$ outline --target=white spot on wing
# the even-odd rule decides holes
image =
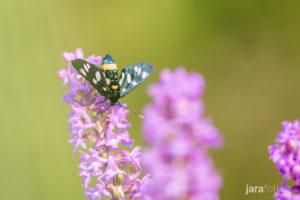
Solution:
[[[106,79],[106,84],[109,85],[110,85],[110,79]]]
[[[103,89],[104,91],[108,91],[107,90],[104,86]]]
[[[123,77],[121,80],[120,78],[119,85],[120,86],[122,86],[123,81]]]
[[[139,67],[138,70],[137,74],[138,73],[139,76],[141,73],[141,67]]]
[[[143,73],[142,71],[142,78],[145,79],[148,75],[148,73],[144,71]]]
[[[101,79],[100,72],[98,70],[96,73],[96,77],[97,81],[100,81]]]
[[[80,71],[85,77],[86,75],[86,74],[84,70],[83,69],[82,67],[80,70]]]
[[[127,90],[124,88],[123,87],[122,92],[125,92]]]
[[[131,83],[131,75],[129,74],[127,74],[127,82],[130,83]]]
[[[93,79],[93,83],[96,84],[97,84],[97,80],[95,79]]]
[[[89,69],[90,69],[90,65],[88,64],[86,64],[88,68]]]
[[[120,82],[119,81],[120,86],[121,86],[124,80],[124,72],[122,72]]]
[[[138,72],[138,67],[136,65],[134,68],[135,73],[136,72]]]
[[[88,64],[84,64],[84,67],[87,73],[89,71]]]
[[[137,84],[136,80],[135,82],[134,80],[132,83],[133,86],[136,86]]]

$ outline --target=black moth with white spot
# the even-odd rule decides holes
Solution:
[[[126,68],[123,68],[121,72],[120,77],[118,77],[117,66],[111,56],[106,55],[102,62],[101,68],[97,66],[82,59],[77,59],[72,61],[72,64],[77,71],[103,96],[110,101],[110,107],[116,104],[120,105],[118,100],[123,97],[139,85],[146,80],[153,71],[153,66],[146,63],[141,63],[135,64]]]

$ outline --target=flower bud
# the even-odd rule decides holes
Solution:
[[[110,184],[107,186],[107,187],[112,196],[113,200],[117,200],[121,199],[124,195],[121,194],[123,193],[120,193],[116,187],[114,185]]]

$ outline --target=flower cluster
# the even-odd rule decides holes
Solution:
[[[300,199],[300,122],[297,120],[293,122],[284,121],[282,124],[283,128],[278,134],[276,140],[275,140],[277,144],[269,146],[268,151],[269,149],[270,158],[275,164],[279,172],[279,173],[283,175],[283,181],[282,185],[274,196],[278,200],[296,200]],[[291,180],[294,182],[292,187],[287,185],[287,181]]]
[[[188,73],[182,68],[178,68],[173,71],[165,70],[161,71],[160,82],[150,85],[149,93],[152,98],[153,103],[147,106],[144,111],[145,120],[143,126],[143,130],[144,138],[149,147],[143,154],[143,163],[145,170],[151,174],[151,178],[148,178],[142,189],[142,197],[146,200],[163,200],[182,199],[197,200],[201,199],[208,200],[215,200],[219,199],[218,192],[222,184],[221,178],[215,170],[212,162],[207,153],[208,148],[219,148],[222,144],[223,140],[218,131],[209,118],[203,117],[204,109],[203,102],[201,98],[204,90],[204,80],[201,75],[194,73]]]
[[[121,147],[127,146],[132,147],[133,142],[127,130],[130,125],[126,118],[128,114],[128,110],[118,106],[111,107],[106,114],[102,113],[109,105],[108,101],[100,103],[105,99],[73,68],[70,62],[75,59],[84,58],[83,53],[81,49],[76,49],[75,53],[63,53],[64,60],[69,61],[67,70],[63,69],[58,71],[58,75],[63,81],[64,86],[69,85],[69,93],[62,97],[63,101],[72,105],[71,106],[69,133],[72,137],[69,142],[74,145],[73,155],[79,147],[80,153],[79,176],[83,178],[82,186],[86,190],[85,195],[88,199],[93,200],[107,198],[116,200],[121,199],[137,199],[140,195],[140,191],[143,181],[139,178],[141,172],[140,159],[141,155],[139,146],[128,151]],[[96,65],[101,64],[101,57],[93,55],[85,59]]]

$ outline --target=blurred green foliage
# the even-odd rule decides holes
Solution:
[[[0,100],[1,109],[0,114],[1,127],[0,150],[1,159],[0,172],[0,198],[7,200],[23,199],[22,200],[84,199],[81,179],[77,174],[78,155],[71,156],[72,145],[68,144],[67,123],[70,106],[59,100],[67,91],[62,89],[62,81],[57,78],[56,71],[68,65],[61,56],[64,51],[73,51],[80,46],[86,55],[110,53],[116,60],[120,68],[138,62],[150,62],[156,67],[154,75],[144,84],[121,101],[128,103],[129,107],[138,112],[150,101],[146,94],[147,85],[151,82],[158,80],[159,71],[163,68],[173,68],[183,64],[188,70],[200,72],[205,76],[207,85],[205,94],[206,114],[211,117],[224,136],[226,143],[222,150],[212,152],[216,165],[224,177],[224,186],[220,192],[222,199],[273,199],[271,193],[244,195],[246,185],[279,185],[282,179],[268,158],[267,146],[272,143],[281,127],[281,120],[293,120],[299,117],[300,56],[299,1],[286,1],[256,0],[248,1],[226,0],[187,0],[183,1],[175,0],[134,0],[130,1],[72,0],[26,0],[0,0],[0,47],[1,69],[0,88],[2,92]],[[131,133],[138,143],[142,145],[141,127],[142,119],[130,114],[129,119],[132,124]]]

